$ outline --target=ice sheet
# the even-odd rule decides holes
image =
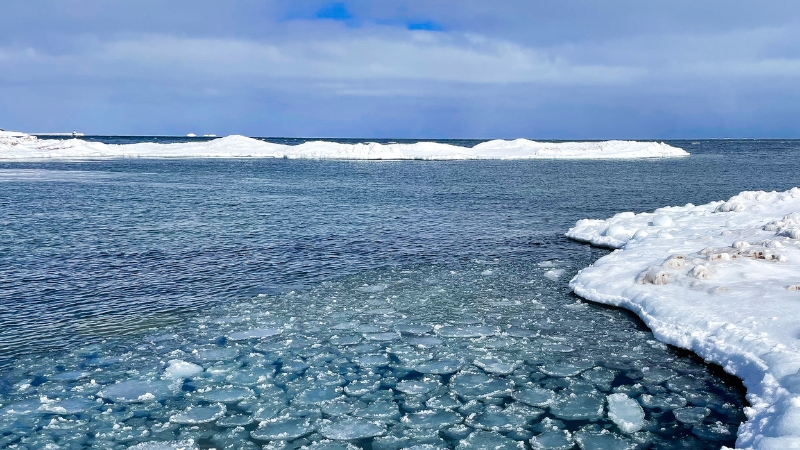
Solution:
[[[237,135],[206,141],[171,144],[143,143],[119,145],[85,141],[80,139],[56,140],[42,140],[22,133],[0,132],[0,160],[108,158],[272,158],[370,160],[398,160],[413,159],[436,160],[491,159],[616,159],[676,157],[689,156],[684,150],[663,143],[653,142],[622,141],[549,143],[532,141],[524,139],[487,141],[470,148],[434,142],[421,142],[410,144],[385,144],[373,143],[345,144],[322,141],[315,141],[293,146],[272,143]]]
[[[739,430],[737,448],[778,449],[800,448],[800,320],[800,187],[784,192],[743,192],[726,201],[713,202],[705,205],[661,208],[652,213],[620,213],[607,220],[580,220],[566,235],[572,239],[617,249],[581,272],[569,283],[575,293],[590,300],[626,308],[637,313],[662,341],[694,351],[707,360],[717,363],[743,380],[752,406],[745,409],[748,420]]]

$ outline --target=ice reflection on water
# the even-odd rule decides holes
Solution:
[[[405,448],[519,448],[550,449],[717,448],[734,443],[736,427],[743,419],[741,394],[727,381],[667,348],[622,311],[594,306],[579,301],[564,303],[565,279],[577,269],[555,260],[530,265],[477,260],[454,269],[438,265],[371,271],[319,285],[310,290],[260,295],[246,302],[198,315],[183,325],[159,330],[135,347],[111,340],[63,355],[20,359],[0,400],[0,446],[11,448],[129,448],[306,448],[391,450]]]

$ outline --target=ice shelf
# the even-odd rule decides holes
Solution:
[[[783,192],[743,192],[729,199],[698,206],[666,207],[647,213],[622,212],[607,220],[581,220],[565,234],[575,240],[618,249],[576,275],[569,284],[575,293],[587,299],[628,309],[638,314],[660,340],[695,352],[706,360],[720,365],[743,380],[751,406],[744,409],[748,419],[739,429],[737,447],[759,449],[794,449],[800,447],[800,308],[800,187]]]

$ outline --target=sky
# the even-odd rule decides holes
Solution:
[[[302,137],[599,139],[662,139],[738,137],[800,139],[800,3],[796,0],[668,0],[546,0],[361,0],[338,2],[307,0],[4,0],[0,17],[0,129],[30,132],[60,132],[76,130],[89,134],[166,135],[200,134]]]

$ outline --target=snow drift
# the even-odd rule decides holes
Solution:
[[[430,160],[500,159],[599,159],[656,158],[689,156],[684,150],[663,143],[628,141],[583,142],[546,143],[520,139],[511,141],[495,140],[481,143],[471,148],[433,142],[421,142],[410,144],[345,144],[322,141],[315,141],[293,146],[272,143],[237,135],[206,141],[171,144],[146,143],[114,145],[76,139],[62,140],[42,140],[20,133],[0,132],[0,160],[119,158],[281,158],[304,159],[387,160],[421,159]]]
[[[593,301],[626,308],[638,314],[660,340],[694,351],[707,360],[719,364],[743,380],[751,406],[744,410],[749,420],[739,428],[737,447],[760,449],[800,449],[800,309],[800,187],[784,192],[743,192],[724,202],[663,208],[651,213],[624,212],[606,220],[581,220],[566,233],[569,238],[619,250],[600,259],[592,266],[581,271],[569,284],[575,293]]]

